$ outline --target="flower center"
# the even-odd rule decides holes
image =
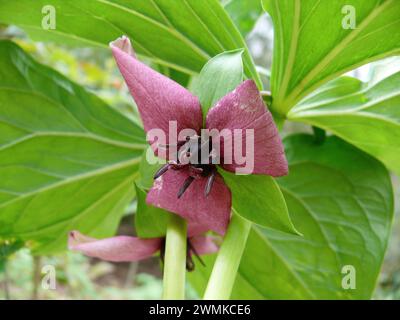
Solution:
[[[191,137],[187,136],[185,141],[178,144],[179,149],[177,153],[177,161],[170,161],[159,169],[154,175],[154,179],[157,179],[170,169],[177,170],[188,168],[189,174],[177,193],[177,198],[181,197],[189,187],[195,179],[207,178],[207,182],[204,191],[205,196],[207,197],[211,191],[217,172],[215,164],[213,162],[214,157],[211,140],[209,139],[203,139],[199,136],[196,135]]]

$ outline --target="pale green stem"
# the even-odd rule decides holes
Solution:
[[[3,282],[4,290],[5,300],[11,300],[10,287],[10,279],[8,271],[8,264],[7,257],[4,262],[4,267],[3,265],[4,271],[3,269],[4,274],[4,278]]]
[[[41,275],[41,257],[39,256],[34,256],[33,259],[33,283],[32,300],[38,300],[39,298],[39,290]]]
[[[229,299],[235,281],[241,258],[245,248],[247,239],[251,228],[252,223],[242,218],[235,213],[232,218],[217,257],[205,292],[204,299],[207,300],[222,300]]]
[[[171,214],[167,229],[166,237],[164,263],[163,288],[163,299],[178,300],[184,299],[185,295],[186,256],[187,254],[186,248],[187,244],[187,228],[186,221],[175,214]]]

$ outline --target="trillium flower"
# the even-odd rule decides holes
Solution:
[[[197,134],[187,138],[186,143],[203,143],[198,138],[203,127],[203,116],[199,99],[182,86],[147,66],[137,59],[128,38],[124,36],[116,40],[110,44],[116,62],[138,107],[146,133],[154,129],[160,129],[166,133],[168,141],[169,123],[176,120],[178,133],[186,129],[191,129]],[[168,163],[160,169],[155,176],[155,181],[146,198],[146,202],[151,205],[162,208],[205,226],[220,234],[224,233],[230,220],[231,208],[231,192],[217,171],[214,163],[188,164],[183,165],[178,163]],[[269,113],[253,80],[246,80],[234,90],[222,98],[211,108],[206,116],[205,128],[218,130],[253,129],[254,135],[254,152],[253,157],[254,165],[250,173],[270,175],[275,177],[287,174],[288,168],[282,143],[270,112]],[[243,165],[235,161],[227,164],[222,158],[220,166],[227,171],[234,172]],[[156,154],[159,147],[155,139],[149,142]],[[221,139],[220,150],[233,147]]]
[[[98,240],[84,235],[77,231],[70,231],[68,239],[68,246],[70,250],[78,251],[88,256],[98,258],[104,260],[116,262],[128,262],[144,260],[154,255],[155,253],[160,252],[160,257],[163,261],[164,256],[165,238],[156,238],[144,239],[136,237],[126,236],[117,236]],[[187,260],[186,264],[188,271],[192,271],[195,266],[191,255],[196,255],[201,260],[199,256],[216,252],[218,248],[212,237],[201,235],[196,235],[188,238],[187,245]]]

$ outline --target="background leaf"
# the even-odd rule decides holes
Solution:
[[[228,93],[234,90],[243,80],[243,66],[242,59],[243,49],[221,53],[208,61],[201,71],[199,76],[195,80],[193,87],[194,94],[199,98],[203,113],[203,118],[205,119],[209,109],[214,106],[216,102],[217,102]]]
[[[187,87],[190,83],[191,77],[192,76],[188,74],[181,71],[176,70],[172,68],[167,67],[161,64],[155,64],[154,69],[183,86],[183,87]]]
[[[229,187],[232,193],[232,207],[235,212],[248,220],[265,227],[269,227],[278,230],[294,234],[298,234],[290,219],[287,207],[283,196],[278,185],[272,177],[264,175],[237,175],[220,169],[219,172],[223,177],[225,182]]]
[[[8,259],[12,254],[16,252],[23,247],[24,243],[21,241],[13,241],[1,242],[0,240],[0,275],[5,269],[6,263]]]
[[[400,52],[400,1],[394,0],[340,0],[330,1],[310,0],[306,1],[294,0],[263,0],[263,5],[272,17],[274,24],[275,37],[271,85],[274,101],[272,107],[274,111],[285,114],[302,98],[326,82],[356,67]],[[345,16],[341,11],[345,5],[351,5],[355,8],[356,29],[346,29],[342,27],[342,21]]]
[[[287,115],[290,120],[305,122],[323,128],[332,132],[382,161],[392,170],[400,175],[400,71],[378,82],[363,83],[357,79],[348,77],[340,78],[329,83],[303,101]]]
[[[239,0],[228,0],[224,7],[236,25],[243,36],[246,36],[253,28],[256,22],[263,12],[260,0],[245,0],[247,1]]]
[[[139,160],[145,147],[143,130],[127,118],[107,105],[95,96],[49,68],[37,63],[12,42],[0,40],[0,223],[0,237],[6,238],[13,237],[23,240],[31,240],[32,247],[43,253],[66,248],[67,231],[74,229],[99,237],[109,236],[115,231],[125,208],[134,195],[133,181],[137,175]]]
[[[284,139],[290,167],[291,175],[278,179],[294,224],[305,237],[300,237],[268,229],[254,227],[249,236],[231,299],[366,299],[371,297],[385,252],[390,231],[393,212],[393,194],[389,173],[379,162],[361,151],[335,137],[330,137],[321,145],[315,144],[313,135],[295,135]],[[207,268],[198,266],[196,271],[190,275],[191,282],[200,293],[205,289],[207,276],[211,270],[213,257],[205,258]],[[342,269],[344,265],[353,265],[356,271],[356,290],[344,290],[341,285],[343,276]]]
[[[131,40],[134,48],[139,54],[149,57],[155,62],[189,73],[198,73],[206,62],[212,57],[224,51],[240,48],[246,48],[246,44],[232,21],[218,0],[199,1],[195,0],[158,0],[146,1],[100,0],[70,1],[60,0],[26,0],[14,1],[0,0],[0,21],[5,23],[18,25],[29,33],[35,40],[49,40],[64,44],[107,47],[109,42],[114,40],[122,35],[127,35]],[[43,16],[42,9],[46,5],[53,5],[56,9],[56,30],[44,30],[41,25]],[[245,49],[244,56],[244,66],[246,75],[261,85],[260,81],[249,52]]]

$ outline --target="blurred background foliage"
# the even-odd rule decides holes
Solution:
[[[21,249],[22,243],[0,243],[0,299],[160,299],[162,287],[160,261],[157,257],[138,263],[111,263],[89,258],[77,253],[68,252],[55,256],[32,257],[28,249]],[[0,38],[12,39],[37,60],[52,67],[102,98],[111,106],[118,109],[140,124],[140,118],[126,86],[116,67],[109,50],[86,48],[73,49],[49,43],[32,42],[21,30],[12,26],[0,26]],[[258,0],[250,0],[246,4],[251,10],[243,10],[239,1],[225,0],[223,2],[227,10],[245,37],[265,86],[269,89],[269,79],[272,53],[273,31],[271,20],[267,15],[263,14]],[[400,233],[399,208],[397,208],[389,246],[374,297],[378,299],[400,299]],[[55,267],[57,284],[55,291],[42,289],[42,266],[51,265]],[[132,203],[121,223],[119,234],[134,234],[133,219],[136,203]],[[189,78],[181,73],[155,65],[151,66],[184,85],[188,84]],[[301,131],[311,132],[311,128],[301,124],[290,123],[285,126],[283,135]],[[371,66],[365,66],[350,73],[364,81],[373,75]],[[393,177],[397,200],[400,195],[400,184],[397,177]],[[194,299],[198,298],[195,292],[188,283],[187,297]]]

